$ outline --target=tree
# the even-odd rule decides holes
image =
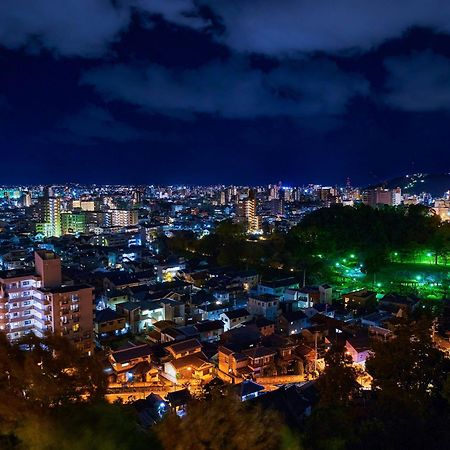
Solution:
[[[101,450],[118,449],[131,450],[151,447],[140,445],[153,442],[150,436],[140,433],[135,420],[124,408],[106,403],[104,399],[106,381],[101,363],[94,357],[88,357],[76,349],[67,339],[54,335],[42,339],[30,334],[18,343],[10,343],[4,334],[0,334],[0,448],[24,450],[80,450],[84,449]]]
[[[275,450],[282,447],[282,441],[287,445],[283,448],[294,450],[296,448],[291,438],[284,439],[285,428],[277,415],[270,411],[264,411],[240,402],[230,396],[216,397],[210,400],[193,401],[188,407],[186,416],[182,418],[171,412],[156,428],[156,432],[165,450]]]
[[[156,450],[160,448],[159,444],[154,436],[138,427],[137,421],[133,411],[122,406],[96,401],[95,403],[83,404],[75,404],[51,410],[50,414],[28,416],[17,428],[16,435],[20,443],[18,450],[145,450]]]
[[[423,318],[415,322],[407,322],[396,331],[396,338],[390,341],[376,343],[374,347],[375,355],[367,361],[367,370],[373,378],[373,389],[378,392],[379,398],[385,398],[388,402],[395,398],[402,398],[412,405],[417,405],[425,412],[429,403],[439,392],[444,382],[446,365],[444,355],[434,345],[431,338],[431,324],[429,320]]]
[[[320,406],[339,406],[348,405],[350,401],[359,391],[359,386],[357,382],[357,373],[352,364],[351,357],[346,354],[344,347],[335,344],[327,353],[325,357],[325,370],[323,374],[316,383],[320,394]]]
[[[365,430],[369,432],[362,440],[369,441],[375,437],[381,447],[388,449],[406,448],[419,449],[427,447],[431,436],[433,436],[433,448],[448,448],[448,436],[445,431],[448,427],[449,408],[443,398],[445,394],[445,382],[449,369],[443,354],[434,346],[431,339],[430,322],[426,319],[421,319],[416,322],[408,322],[396,331],[396,338],[386,343],[379,343],[374,346],[375,355],[366,362],[367,370],[373,378],[373,389],[376,395],[376,401],[371,415],[366,422]]]

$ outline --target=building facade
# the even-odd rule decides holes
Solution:
[[[67,337],[80,349],[88,353],[93,350],[93,288],[87,285],[69,286],[62,286],[61,260],[55,253],[48,251],[37,251],[35,255],[35,271],[17,270],[0,272],[0,331],[5,333],[11,341],[17,340],[29,333],[42,337],[49,333],[54,333]]]

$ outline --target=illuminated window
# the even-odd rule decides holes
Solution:
[[[78,332],[80,328],[80,325],[78,324],[74,324],[72,328],[72,329],[74,332]]]

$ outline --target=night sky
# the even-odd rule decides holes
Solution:
[[[360,186],[411,172],[450,172],[450,2],[443,0],[44,0],[0,0],[0,183],[56,183],[69,181],[107,183],[185,183],[196,184],[221,183],[257,184],[277,182],[294,185],[310,183],[344,184],[347,177]]]

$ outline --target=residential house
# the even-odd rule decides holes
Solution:
[[[367,336],[360,336],[362,337],[347,338],[345,345],[346,351],[351,357],[354,364],[359,364],[364,365],[367,359],[372,353],[370,342]]]
[[[94,331],[97,341],[101,341],[106,339],[110,339],[125,334],[127,331],[125,318],[109,308],[101,310],[96,310],[94,320]]]
[[[309,321],[307,315],[302,311],[283,312],[278,319],[278,326],[281,333],[285,335],[297,334],[301,332],[301,330],[309,326]]]
[[[262,394],[265,389],[265,387],[251,380],[245,380],[240,383],[233,386],[232,391],[239,399],[239,400],[243,402],[257,397]]]
[[[113,371],[113,381],[120,383],[125,383],[137,381],[142,381],[149,382],[158,380],[158,373],[157,369],[152,367],[151,362],[152,347],[147,344],[135,345],[131,344],[131,345],[123,349],[111,352],[109,356],[109,361]]]
[[[276,350],[260,346],[260,347],[251,348],[243,351],[242,353],[247,356],[248,356],[249,360],[248,367],[252,370],[254,377],[265,376],[272,376],[276,374],[276,367],[275,362]]]
[[[204,321],[196,323],[194,326],[197,330],[199,334],[201,342],[206,341],[210,342],[217,341],[221,338],[220,337],[224,331],[224,323],[220,320],[216,320],[212,321]]]
[[[166,397],[166,400],[169,405],[171,410],[177,414],[177,415],[182,416],[186,413],[187,406],[191,399],[191,396],[188,389],[183,389],[172,392],[169,392]]]
[[[376,303],[376,292],[365,289],[359,290],[347,293],[342,296],[346,307],[352,307],[356,305],[359,306],[365,306],[370,303]]]
[[[257,294],[260,295],[266,294],[273,295],[278,297],[282,297],[287,289],[295,289],[299,288],[299,282],[295,278],[291,277],[289,278],[281,279],[270,281],[262,281],[257,287]]]
[[[258,316],[262,316],[269,320],[276,321],[278,317],[279,313],[279,297],[269,294],[262,294],[260,295],[251,295],[248,300],[247,307],[248,311],[253,315]]]
[[[243,380],[251,378],[253,374],[252,370],[248,366],[250,360],[248,356],[240,352],[234,351],[233,349],[223,346],[219,346],[218,353],[218,376],[225,381],[229,383],[239,383]]]
[[[251,319],[251,315],[247,309],[243,308],[233,310],[224,312],[220,315],[220,319],[224,322],[224,332],[242,325],[245,321],[246,322]]]
[[[172,360],[164,364],[164,377],[174,383],[180,384],[184,381],[194,379],[198,381],[208,381],[213,377],[214,371],[214,365],[210,363],[205,355],[202,351],[202,344],[196,339],[191,339],[184,341],[175,343],[166,347],[166,349],[172,357]]]

